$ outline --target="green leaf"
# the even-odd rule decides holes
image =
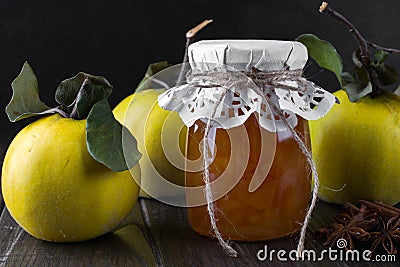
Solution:
[[[390,53],[383,50],[379,50],[374,56],[376,60],[376,62],[372,63],[376,66],[379,65],[384,62],[389,54]]]
[[[89,79],[93,91],[102,96],[99,96],[100,99],[108,98],[112,91],[113,87],[104,77],[100,76],[95,76],[81,72],[80,72],[75,76],[65,80],[60,83],[56,91],[55,96],[56,101],[62,106],[69,107],[76,103],[74,102],[78,94],[82,88],[86,79]]]
[[[399,80],[399,76],[395,68],[394,68],[383,63],[380,64],[376,66],[371,66],[376,72],[378,77],[379,83],[384,86],[390,85],[395,83]]]
[[[352,102],[356,102],[363,97],[372,92],[372,86],[370,82],[367,83],[369,84],[355,83],[350,83],[344,86],[344,89],[346,92],[350,101]]]
[[[365,84],[365,85],[368,84],[369,80],[367,71],[365,67],[363,66],[360,68],[356,66],[354,68],[354,73],[357,79],[358,83]]]
[[[110,106],[107,100],[104,99],[97,102],[92,108],[87,118],[86,130],[87,144],[88,151],[95,160],[103,164],[114,171],[121,171],[129,169],[136,165],[139,160],[141,155],[137,148],[137,142],[128,129],[119,123],[114,117]]]
[[[85,79],[80,90],[79,90],[78,94],[74,103],[74,107],[71,113],[71,117],[74,118],[78,119],[82,119],[86,118],[90,110],[95,102],[93,102],[92,97],[92,93],[93,91],[91,82],[87,79]],[[100,98],[98,101],[101,100]]]
[[[87,117],[90,110],[95,103],[101,100],[108,98],[112,91],[112,87],[106,79],[102,77],[101,84],[95,82],[97,81],[88,76],[87,76],[83,82],[74,102],[74,106],[71,112],[71,117],[78,119],[83,119]]]
[[[395,89],[393,92],[395,94],[399,96],[400,96],[400,85],[396,88]]]
[[[14,80],[11,85],[12,86],[13,94],[12,99],[6,107],[6,112],[10,121],[14,122],[19,120],[25,118],[32,116],[46,113],[49,109],[47,105],[40,100],[38,82],[36,77],[30,65],[26,62],[25,62],[20,73]]]
[[[343,68],[342,60],[340,56],[332,44],[326,41],[322,40],[316,36],[312,34],[303,34],[296,38],[296,41],[300,42],[306,46],[308,51],[309,56],[322,68],[332,71],[336,76],[341,85],[342,83],[342,78],[341,76]]]
[[[352,54],[352,60],[355,66],[359,68],[362,68],[363,64],[361,59],[360,52],[361,51],[359,48],[355,50]]]
[[[162,61],[164,62],[159,62],[150,64],[148,67],[144,77],[143,78],[137,87],[135,91],[136,92],[142,91],[146,89],[148,89],[143,86],[146,83],[148,79],[154,75],[162,70],[171,66],[173,64],[171,64],[166,61]]]
[[[347,72],[344,72],[341,74],[343,83],[345,86],[346,84],[356,82],[356,81],[355,77],[351,74]]]

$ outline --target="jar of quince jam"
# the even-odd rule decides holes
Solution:
[[[164,108],[177,110],[185,123],[189,127],[186,148],[186,159],[185,182],[189,221],[193,229],[201,235],[215,236],[211,225],[210,204],[211,199],[217,228],[224,239],[241,240],[266,240],[288,235],[301,228],[311,196],[311,173],[304,150],[301,146],[309,149],[309,136],[307,119],[315,119],[324,115],[334,103],[334,96],[302,77],[302,70],[308,58],[306,48],[298,42],[263,40],[211,40],[194,43],[190,46],[188,52],[191,71],[187,76],[187,84],[167,91],[168,100],[161,104]],[[192,166],[198,161],[207,162],[203,168]],[[300,139],[294,139],[295,132]]]
[[[233,168],[238,167],[237,173],[243,172],[240,169],[245,168],[238,183],[222,197],[214,202],[218,228],[225,239],[240,240],[262,240],[275,238],[287,235],[300,228],[310,199],[310,174],[305,157],[289,130],[275,133],[276,137],[276,148],[271,168],[260,187],[255,192],[249,192],[249,186],[258,164],[263,164],[263,160],[268,161],[269,155],[260,158],[262,138],[273,138],[267,130],[260,127],[257,117],[253,114],[244,123],[246,135],[237,135],[229,133],[237,129],[230,129],[212,128],[210,132],[212,137],[210,144],[216,152],[213,162],[209,166],[210,182],[219,178],[228,166],[229,161],[235,162]],[[188,208],[189,221],[192,227],[197,233],[210,236],[212,232],[206,203],[201,206]],[[187,160],[195,160],[201,157],[200,148],[201,141],[204,137],[205,122],[196,121],[195,125],[189,128],[187,144]],[[191,187],[204,185],[203,171],[197,172],[186,172],[186,186]],[[242,158],[241,153],[231,154],[231,145],[240,146],[249,139],[249,155],[248,160]],[[309,135],[307,121],[301,118],[295,128],[304,138],[304,142],[309,146]],[[187,195],[189,204],[191,195]],[[231,173],[235,173],[234,169]]]

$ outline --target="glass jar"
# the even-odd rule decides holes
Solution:
[[[273,133],[276,137],[276,146],[274,159],[270,170],[261,186],[254,192],[249,193],[249,185],[258,164],[262,164],[262,158],[260,158],[261,138],[272,134],[265,129],[261,128],[254,113],[243,123],[248,135],[241,135],[229,134],[236,129],[211,128],[209,136],[211,149],[217,151],[213,161],[209,166],[210,182],[217,180],[227,167],[229,161],[238,162],[237,167],[242,168],[239,163],[246,164],[245,170],[236,186],[223,197],[214,202],[217,219],[217,226],[223,238],[235,240],[263,240],[281,237],[292,233],[301,227],[310,198],[310,172],[307,168],[306,159],[289,130]],[[187,160],[195,160],[201,157],[201,148],[200,144],[204,137],[205,123],[197,119],[195,124],[189,128],[187,143]],[[195,231],[202,235],[212,236],[210,221],[206,204],[198,207],[189,207],[188,212],[190,224]],[[204,185],[203,172],[186,172],[186,186],[191,187]],[[231,145],[239,146],[249,141],[250,148],[249,157],[247,161],[240,156],[231,154]],[[309,135],[307,121],[298,116],[298,123],[295,129],[303,136],[305,144],[309,145]],[[192,202],[191,195],[187,194],[188,202]]]
[[[244,240],[263,240],[276,238],[291,234],[301,228],[307,227],[305,216],[310,214],[308,207],[311,196],[311,171],[307,163],[312,163],[307,119],[315,120],[325,115],[336,101],[334,96],[301,76],[308,57],[306,48],[297,42],[266,40],[209,40],[195,43],[189,46],[188,55],[191,70],[186,73],[186,83],[172,88],[158,98],[158,103],[165,109],[177,111],[185,124],[189,127],[186,148],[185,186],[189,220],[192,227],[199,234],[213,236],[221,234],[223,239]],[[192,164],[200,162],[204,165],[200,166]],[[315,203],[315,193],[311,203]]]

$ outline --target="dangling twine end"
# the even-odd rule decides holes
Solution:
[[[229,257],[234,257],[235,259],[238,255],[237,251],[233,249],[230,245],[227,245],[227,247],[223,247],[224,251],[226,252]]]
[[[296,254],[297,260],[302,260],[302,255],[304,250],[304,246],[303,249],[302,247],[300,251],[298,247]]]
[[[225,241],[222,237],[221,233],[220,233],[216,224],[215,215],[214,217],[214,212],[209,211],[209,213],[211,221],[212,228],[217,239],[219,243],[222,247],[225,253],[230,257],[237,257],[238,255],[237,251],[234,249],[232,247],[229,243],[230,243],[229,241]]]
[[[229,243],[230,243],[229,241],[225,241],[223,240],[221,235],[217,231],[216,238],[218,239],[219,243],[222,247],[225,253],[230,257],[236,258],[238,256],[238,252],[234,249],[232,247]]]

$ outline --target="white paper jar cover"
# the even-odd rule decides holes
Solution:
[[[210,71],[215,65],[213,64],[227,65],[241,71],[251,71],[253,67],[265,72],[269,71],[289,69],[290,70],[303,69],[308,59],[307,49],[304,45],[298,42],[290,41],[264,40],[203,40],[190,45],[188,51],[189,63],[193,69],[205,71]]]
[[[308,58],[306,47],[299,42],[289,41],[263,40],[205,40],[190,45],[188,51],[189,62],[193,73],[200,74],[199,78],[191,76],[186,84],[171,88],[158,97],[158,103],[164,109],[177,111],[185,124],[189,127],[193,125],[196,120],[206,120],[212,118],[213,126],[229,129],[243,124],[252,113],[257,112],[261,127],[273,132],[287,130],[287,124],[279,119],[275,112],[274,108],[278,108],[283,112],[290,126],[294,128],[297,124],[297,118],[296,114],[308,120],[315,120],[325,115],[335,103],[335,97],[331,94],[300,75],[293,79],[292,71],[301,70],[305,65]],[[269,73],[276,71],[283,71],[276,76],[276,83],[259,87],[245,75],[252,72],[255,68],[260,72]],[[215,83],[210,80],[213,73],[218,73],[223,81],[230,81],[222,86],[209,86]],[[297,90],[287,90],[288,86]]]

